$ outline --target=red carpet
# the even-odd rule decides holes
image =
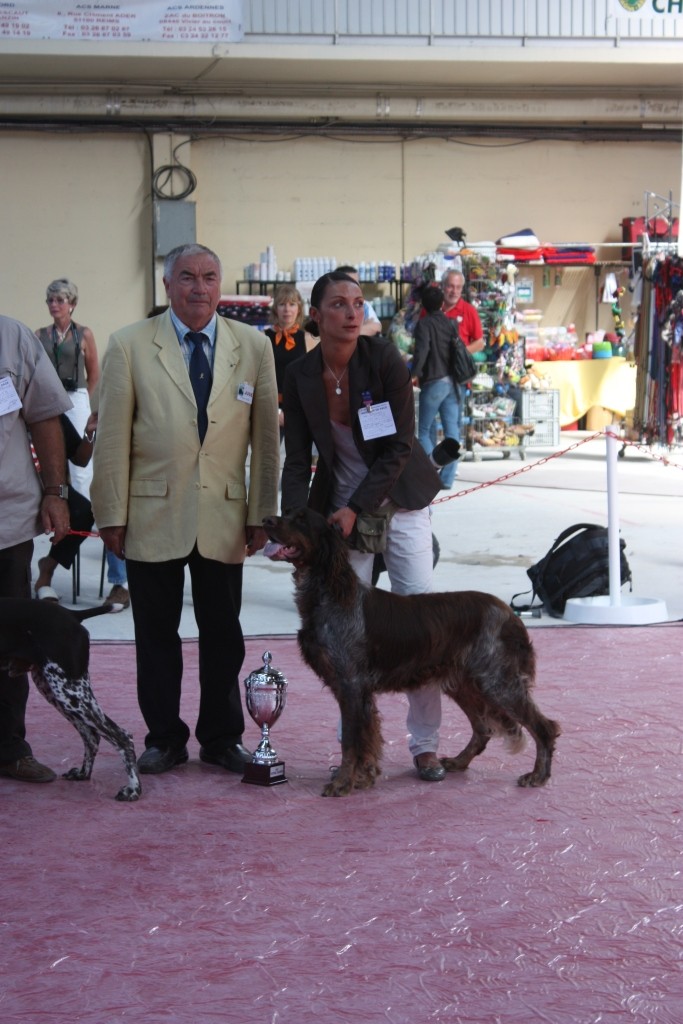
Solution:
[[[382,698],[385,740],[384,775],[373,790],[333,801],[318,794],[336,759],[336,704],[300,661],[293,638],[250,638],[243,676],[259,666],[266,648],[289,681],[288,706],[272,732],[272,743],[286,763],[289,783],[269,790],[241,784],[240,777],[199,764],[194,740],[189,764],[165,776],[143,778],[143,799],[125,806],[112,799],[125,777],[118,754],[103,744],[91,782],[33,786],[2,780],[3,870],[0,1020],[17,1024],[214,1024],[479,1024],[591,1024],[605,1021],[668,1024],[681,1019],[683,976],[680,970],[681,897],[681,625],[640,628],[537,628],[532,632],[540,663],[536,699],[545,713],[563,723],[552,779],[544,790],[520,790],[514,780],[533,763],[531,747],[513,759],[497,741],[466,772],[434,785],[415,778],[405,742],[405,701],[400,696]],[[139,753],[145,732],[135,701],[133,645],[93,645],[92,682],[106,712],[133,731]],[[35,755],[61,771],[81,761],[79,736],[33,691],[27,719]],[[441,753],[455,753],[467,738],[462,713],[445,701]],[[185,715],[194,725],[196,645],[186,642]],[[245,738],[253,747],[259,735],[251,720]]]

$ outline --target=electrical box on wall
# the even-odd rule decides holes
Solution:
[[[196,242],[196,206],[194,202],[179,200],[154,200],[154,222],[155,256],[160,257],[165,256],[179,245]]]

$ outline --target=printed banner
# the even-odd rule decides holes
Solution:
[[[615,18],[619,18],[622,24],[627,23],[648,21],[664,18],[666,22],[673,23],[677,21],[683,24],[683,0],[611,0],[611,13]]]
[[[202,2],[169,2],[165,0],[126,0],[122,2],[79,2],[71,0],[0,0],[0,39],[106,42],[167,42],[178,43],[233,42],[243,38],[242,0],[222,0]]]

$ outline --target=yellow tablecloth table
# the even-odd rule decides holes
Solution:
[[[592,408],[598,406],[612,411],[622,416],[634,407],[636,394],[636,367],[630,364],[622,357],[613,357],[606,359],[558,361],[542,361],[534,363],[534,368],[551,381],[550,386],[560,391],[560,427],[566,427],[584,416]]]

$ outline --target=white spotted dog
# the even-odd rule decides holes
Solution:
[[[103,713],[93,693],[89,675],[89,634],[81,624],[84,619],[105,613],[122,610],[123,606],[108,604],[79,611],[64,608],[52,602],[28,599],[0,598],[0,666],[12,675],[29,672],[37,689],[78,731],[84,743],[84,758],[81,766],[70,769],[63,777],[70,780],[85,780],[90,779],[101,736],[120,752],[128,777],[128,784],[115,795],[118,801],[138,801],[141,791],[132,737]]]

